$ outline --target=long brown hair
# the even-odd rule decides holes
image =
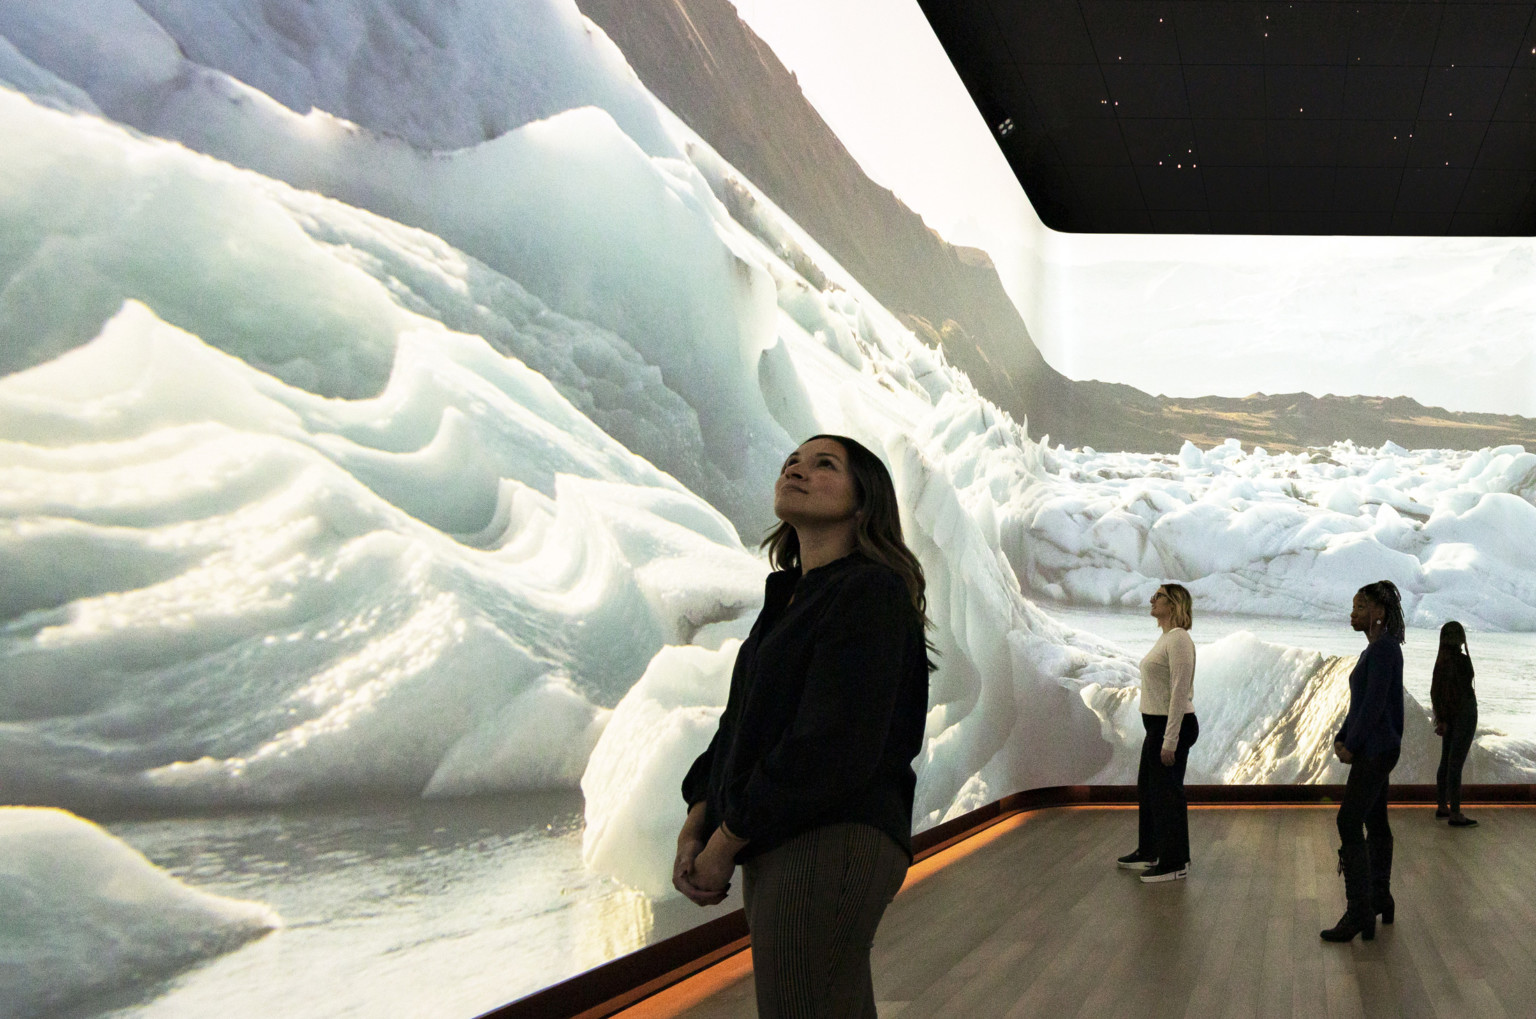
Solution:
[[[857,509],[856,548],[866,557],[891,569],[903,579],[913,606],[923,618],[925,627],[930,625],[926,613],[925,577],[920,563],[904,542],[897,499],[890,473],[880,458],[856,440],[841,435],[819,434],[804,441],[827,439],[839,443],[846,452],[848,468],[854,484]],[[800,547],[797,533],[791,524],[781,522],[769,532],[761,544],[775,569],[800,569]]]
[[[1439,645],[1435,667],[1435,675],[1439,675],[1443,666],[1447,669],[1464,661],[1465,686],[1470,687],[1475,673],[1470,656],[1470,651],[1464,627],[1460,622],[1452,620],[1444,624],[1440,630]]]
[[[1439,721],[1447,722],[1454,718],[1464,698],[1471,694],[1475,672],[1471,660],[1464,627],[1457,621],[1449,621],[1441,627],[1437,657],[1432,671],[1431,698],[1436,717]]]

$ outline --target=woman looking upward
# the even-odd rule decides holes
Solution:
[[[760,1017],[877,1017],[868,958],[876,928],[910,865],[915,775],[910,763],[922,747],[928,697],[924,578],[918,562],[903,542],[894,487],[883,462],[853,439],[821,435],[805,442],[786,459],[775,485],[774,510],[781,523],[764,542],[776,571],[767,578],[763,608],[735,661],[728,700],[712,743],[689,770],[681,788],[689,810],[679,835],[673,882],[680,892],[703,906],[722,901],[737,863],[741,863]]]
[[[1163,633],[1140,663],[1142,716],[1145,733],[1138,773],[1138,845],[1135,851],[1118,859],[1119,866],[1140,871],[1144,884],[1185,879],[1190,859],[1187,801],[1183,785],[1188,755],[1200,732],[1192,701],[1196,654],[1189,630],[1192,625],[1192,599],[1186,587],[1169,582],[1160,586],[1150,599],[1150,611]]]

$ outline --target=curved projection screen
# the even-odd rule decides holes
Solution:
[[[1178,401],[1121,385],[1068,381],[1039,356],[1016,306],[1073,308],[1087,279],[1123,310],[1160,299],[1127,261],[1097,276],[1058,258],[1070,243],[1019,217],[1016,240],[1046,267],[1002,282],[985,252],[950,246],[861,169],[726,0],[664,2],[289,0],[8,1],[0,10],[0,655],[0,971],[5,1015],[474,1015],[711,917],[667,892],[681,773],[713,732],[734,656],[761,599],[771,482],[785,453],[812,432],[849,433],[880,453],[894,472],[909,542],[926,568],[938,661],[913,825],[920,829],[1028,787],[1133,781],[1139,737],[1136,662],[1157,634],[1144,603],[1162,580],[1194,591],[1201,738],[1189,762],[1191,783],[1339,782],[1330,751],[1358,641],[1346,624],[1352,592],[1383,576],[1402,587],[1410,613],[1408,724],[1399,781],[1430,782],[1439,750],[1424,708],[1437,625],[1458,618],[1469,627],[1484,719],[1468,780],[1531,782],[1536,773],[1536,716],[1525,684],[1536,628],[1536,464],[1530,419],[1421,407],[1402,392]],[[1393,368],[1435,363],[1424,337]]]

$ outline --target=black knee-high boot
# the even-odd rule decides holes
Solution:
[[[1376,920],[1370,901],[1371,876],[1369,855],[1364,842],[1340,848],[1339,856],[1344,876],[1347,906],[1344,914],[1334,927],[1320,932],[1321,938],[1333,942],[1348,942],[1360,933],[1366,941],[1375,937]]]
[[[1394,839],[1390,838],[1367,839],[1368,856],[1371,876],[1370,899],[1373,912],[1380,915],[1382,924],[1393,924],[1395,917],[1395,902],[1390,889]]]

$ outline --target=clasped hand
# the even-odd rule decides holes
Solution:
[[[1336,741],[1334,745],[1335,752],[1339,760],[1343,763],[1348,764],[1352,763],[1353,756],[1342,741]]]
[[[733,840],[717,829],[707,843],[695,837],[680,837],[673,872],[673,886],[690,900],[701,906],[715,905],[724,900],[730,890],[730,879],[735,869]]]

